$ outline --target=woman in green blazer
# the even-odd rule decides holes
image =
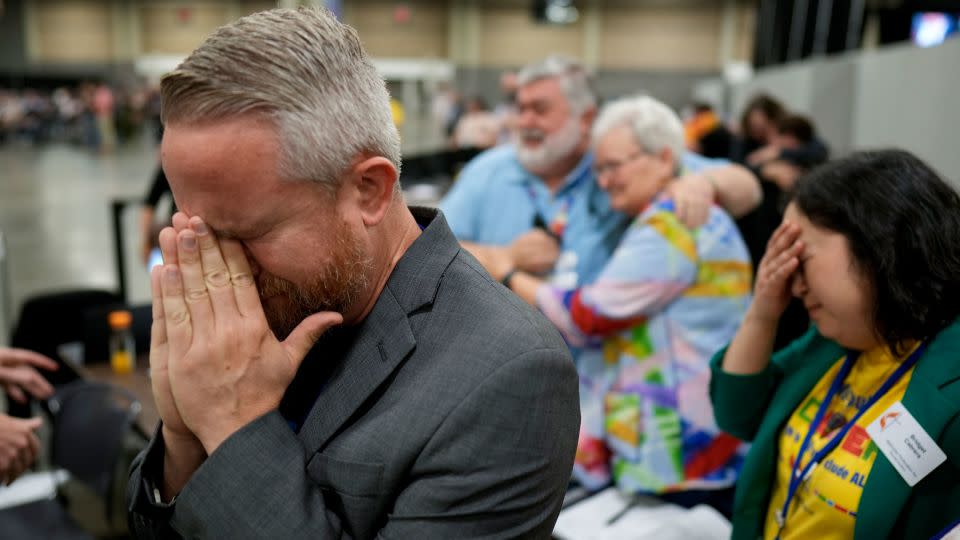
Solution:
[[[711,397],[719,427],[752,444],[737,483],[733,521],[733,538],[931,538],[960,525],[960,220],[960,197],[924,163],[905,151],[858,153],[816,170],[800,181],[783,223],[772,238],[757,273],[754,300],[732,344],[712,359]],[[777,323],[791,295],[802,299],[815,325],[806,335],[774,355],[772,349]]]

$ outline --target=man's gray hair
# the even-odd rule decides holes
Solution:
[[[400,137],[393,122],[385,83],[363,50],[356,32],[323,9],[300,8],[271,10],[244,17],[215,31],[180,65],[161,79],[162,122],[202,123],[251,114],[261,114],[273,121],[279,132],[281,153],[279,174],[283,179],[316,181],[335,191],[342,176],[359,155],[384,156],[400,169]]]
[[[604,106],[592,128],[592,144],[594,148],[600,140],[612,130],[622,127],[629,127],[636,142],[646,153],[658,153],[665,148],[670,148],[675,165],[679,166],[685,150],[683,126],[679,117],[670,107],[649,96],[642,95],[618,99]]]
[[[591,78],[585,67],[578,61],[572,58],[560,55],[551,55],[543,60],[526,66],[518,74],[517,79],[519,88],[543,79],[557,78],[567,100],[576,113],[582,113],[597,106],[597,98],[592,86]]]

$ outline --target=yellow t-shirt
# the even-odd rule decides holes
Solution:
[[[868,410],[848,432],[839,445],[818,464],[807,481],[801,484],[793,498],[780,536],[781,540],[800,539],[852,538],[859,501],[879,449],[866,433],[866,427],[884,411],[902,398],[913,372],[912,367],[897,383]],[[859,410],[895,371],[900,364],[885,347],[881,346],[862,354],[856,361],[840,390],[833,399],[798,468],[802,470],[814,454],[828,444],[832,438]],[[790,417],[781,433],[777,458],[775,483],[767,513],[764,535],[767,539],[776,538],[779,529],[775,514],[784,507],[792,465],[813,419],[843,363],[842,357],[825,374]]]

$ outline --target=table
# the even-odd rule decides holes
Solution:
[[[152,393],[148,361],[144,358],[138,358],[137,367],[134,371],[128,374],[116,374],[108,363],[84,365],[78,370],[84,379],[106,383],[123,388],[132,393],[141,404],[141,410],[136,422],[140,430],[149,438],[153,435],[160,417]]]

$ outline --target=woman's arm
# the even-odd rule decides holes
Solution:
[[[770,362],[778,323],[791,298],[790,286],[793,275],[799,266],[799,259],[803,248],[799,228],[785,220],[771,238],[766,252],[757,270],[754,298],[743,321],[724,357],[722,367],[724,371],[733,374],[754,374],[764,371]]]

